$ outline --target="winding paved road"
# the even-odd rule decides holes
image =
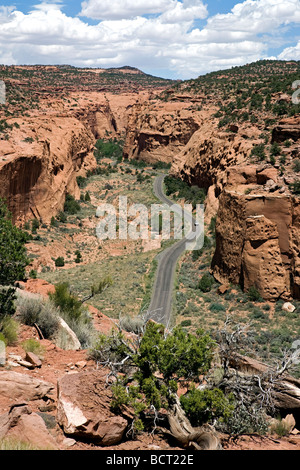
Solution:
[[[182,253],[187,249],[187,242],[194,240],[200,235],[201,226],[195,226],[196,221],[189,212],[184,211],[185,223],[188,222],[191,230],[186,236],[159,254],[157,258],[158,264],[156,276],[150,304],[148,311],[149,317],[157,322],[165,325],[169,325],[172,309],[172,302],[175,271],[177,262]],[[176,206],[182,215],[182,208],[166,197],[163,190],[163,182],[166,175],[160,175],[155,179],[154,186],[154,193],[159,198],[162,203],[172,207],[177,213]]]

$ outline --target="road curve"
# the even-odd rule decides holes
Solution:
[[[148,311],[149,318],[150,318],[159,323],[161,323],[167,326],[170,322],[172,307],[172,297],[174,282],[175,270],[177,262],[182,253],[187,249],[187,240],[193,240],[198,233],[195,229],[195,224],[196,220],[192,217],[190,213],[185,212],[185,218],[190,222],[191,230],[184,239],[183,238],[159,254],[157,258],[158,262],[157,271],[150,304]],[[163,204],[174,207],[174,202],[166,197],[163,190],[163,182],[166,175],[159,175],[154,182],[154,192]],[[181,212],[181,206],[177,206]]]

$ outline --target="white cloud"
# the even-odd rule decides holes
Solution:
[[[272,31],[281,25],[300,21],[300,0],[288,0],[283,2],[282,0],[247,0],[242,3],[237,3],[229,14],[219,14],[209,19],[207,27],[211,30],[223,32],[223,31],[242,32],[255,35]]]
[[[178,3],[176,0],[152,0],[151,2],[144,0],[88,0],[81,3],[82,9],[79,15],[94,19],[102,20],[107,19],[105,20],[127,19],[150,14],[158,14],[163,12]]]
[[[99,66],[103,67],[127,65],[136,66],[147,72],[163,70],[169,70],[174,78],[191,78],[206,72],[243,64],[268,56],[268,45],[278,37],[285,48],[278,57],[282,59],[299,59],[300,43],[290,48],[291,39],[285,43],[285,31],[291,23],[300,23],[300,0],[247,0],[237,4],[228,14],[218,14],[208,18],[203,28],[196,28],[194,20],[207,18],[207,10],[202,0],[154,0],[150,3],[145,0],[88,0],[82,3],[82,12],[89,13],[90,17],[101,19],[97,24],[90,24],[82,16],[70,17],[63,12],[63,4],[59,1],[51,0],[51,4],[44,1],[25,14],[12,7],[0,7],[0,63],[67,63],[77,66]]]
[[[279,55],[278,58],[281,60],[300,60],[300,41],[298,41],[298,43],[294,46],[288,47],[283,50]]]

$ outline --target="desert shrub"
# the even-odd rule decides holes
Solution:
[[[262,299],[261,295],[255,286],[251,286],[248,291],[247,294],[249,300],[252,301],[262,301]]]
[[[209,273],[205,273],[201,278],[199,282],[198,287],[202,292],[209,292],[211,289],[214,283],[214,278]]]
[[[31,352],[35,354],[42,360],[45,354],[45,349],[43,345],[37,340],[33,338],[32,338],[25,340],[22,344],[22,346],[25,352]]]
[[[55,261],[55,266],[58,267],[63,267],[65,265],[64,258],[65,257],[58,257]]]
[[[23,280],[25,277],[25,268],[29,262],[26,252],[26,247],[25,245],[28,240],[28,233],[21,230],[13,224],[11,215],[2,199],[0,199],[0,285],[10,285],[17,281]]]
[[[209,227],[209,231],[210,231],[214,233],[215,233],[215,232],[217,217],[215,216],[216,217],[212,217],[210,221]]]
[[[258,157],[260,160],[264,160],[266,157],[265,149],[265,145],[263,144],[258,144],[253,147],[251,151],[251,155]]]
[[[144,322],[143,318],[138,316],[132,317],[129,315],[125,315],[127,316],[120,317],[119,322],[120,325],[123,330],[128,332],[132,332],[138,334],[142,332],[142,329],[144,325]]]
[[[38,228],[40,227],[40,225],[39,220],[35,218],[35,219],[32,220],[31,225],[31,229],[32,233],[36,233]]]
[[[75,263],[77,263],[77,264],[81,262],[82,260],[82,256],[79,250],[76,250],[75,253],[76,258],[75,259]]]
[[[300,161],[299,159],[295,159],[293,166],[293,171],[298,172],[296,173],[300,172]]]
[[[36,279],[37,277],[37,271],[33,269],[31,271],[30,269],[29,277],[33,279]]]
[[[82,176],[77,176],[76,179],[77,183],[79,187],[79,188],[83,188],[85,187],[87,182],[87,178],[86,178]]]
[[[300,194],[300,181],[297,181],[289,185],[290,190],[295,194],[298,195]]]
[[[209,308],[210,311],[213,312],[219,312],[226,311],[226,307],[223,305],[217,302],[212,302]]]
[[[57,220],[62,223],[65,223],[67,220],[67,215],[62,211],[60,211],[57,216]],[[51,225],[56,227],[57,225],[56,223],[52,224],[51,222]]]
[[[69,283],[58,283],[55,287],[55,293],[50,293],[49,298],[51,299],[55,306],[59,308],[62,312],[66,314],[72,318],[77,319],[80,317],[82,310],[82,305],[81,301],[77,299],[78,298],[72,295],[69,289]]]
[[[275,434],[279,437],[283,437],[288,435],[290,431],[289,428],[285,422],[279,417],[271,426],[270,429],[271,434]]]
[[[23,324],[31,326],[38,322],[39,316],[43,306],[42,300],[34,297],[25,297],[18,295],[16,303],[17,307],[17,311],[18,317]]]
[[[80,344],[83,349],[87,349],[91,347],[94,342],[95,338],[95,331],[93,325],[91,316],[88,311],[84,309],[81,314],[80,318],[76,320],[63,313],[62,316],[68,325],[75,334],[80,343]],[[62,348],[63,341],[63,337],[62,339],[61,335],[59,340]]]
[[[18,335],[18,329],[19,325],[18,324],[13,318],[9,316],[6,316],[1,320],[0,325],[0,330],[6,340],[5,342],[7,345],[11,345],[15,343],[17,341]]]
[[[0,320],[5,316],[10,315],[8,316],[14,315],[15,311],[16,290],[11,287],[7,287],[9,288],[2,288],[0,291]]]
[[[188,320],[183,320],[180,324],[181,327],[187,327],[191,326],[192,323],[191,320],[187,319]]]
[[[75,199],[72,195],[68,194],[67,193],[64,205],[64,212],[73,215],[80,211],[80,205]]]
[[[37,323],[43,334],[46,339],[51,338],[55,335],[57,330],[59,326],[59,313],[56,307],[50,302],[46,302],[43,306],[39,315]]]
[[[30,326],[34,326],[36,324],[40,329],[45,339],[51,338],[55,333],[58,327],[58,312],[54,305],[49,302],[45,302],[41,299],[38,298],[24,297],[19,296],[17,300],[17,311],[18,319],[23,323]]]
[[[262,435],[266,434],[268,427],[266,416],[263,410],[256,405],[252,405],[251,409],[247,406],[242,402],[235,405],[234,413],[230,416],[226,422],[226,431],[233,435],[251,434],[256,433]]]
[[[8,437],[6,438],[0,439],[0,450],[13,451],[29,451],[42,450],[42,449],[27,442],[19,440],[16,438],[12,437]],[[49,450],[51,449],[46,449]]]
[[[93,337],[94,331],[91,317],[87,308],[85,308],[80,300],[74,295],[70,291],[68,283],[60,283],[55,286],[55,292],[49,295],[50,299],[59,310],[60,315],[74,332],[81,344],[83,348],[89,347]]]
[[[257,308],[255,307],[251,313],[250,316],[251,319],[262,320],[268,320],[268,316],[259,308]]]
[[[281,151],[281,148],[277,142],[274,142],[271,146],[270,151],[270,155],[275,156],[280,155]]]
[[[200,426],[206,423],[212,423],[215,419],[227,422],[232,415],[234,411],[233,396],[226,397],[220,389],[214,388],[216,389],[199,390],[193,387],[186,395],[182,395],[180,399],[181,405],[190,421],[193,426]]]

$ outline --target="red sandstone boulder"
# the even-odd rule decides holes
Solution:
[[[0,439],[6,439],[29,444],[37,450],[41,449],[46,450],[57,450],[58,447],[53,436],[49,432],[43,419],[36,413],[32,412],[30,408],[24,404],[19,405],[13,405],[8,412],[0,416]]]
[[[116,444],[121,441],[127,426],[127,420],[120,416],[116,415],[110,411],[111,392],[106,383],[106,371],[94,370],[65,375],[58,383],[58,395],[57,418],[58,422],[66,434],[77,439],[91,440],[99,445],[108,446]]]

